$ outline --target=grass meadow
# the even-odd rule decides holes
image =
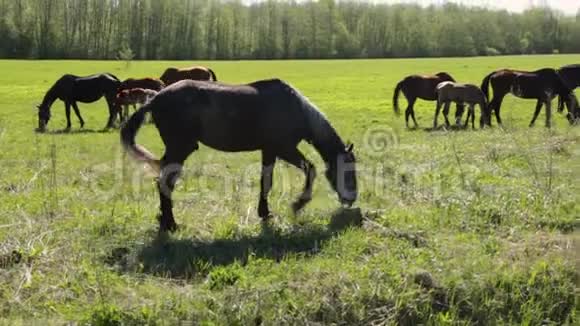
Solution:
[[[534,69],[580,62],[580,55],[514,57],[336,61],[158,62],[80,61],[0,61],[0,320],[1,325],[61,325],[71,323],[98,325],[307,325],[420,325],[573,325],[579,323],[580,215],[580,127],[570,127],[562,114],[554,113],[554,129],[545,129],[543,111],[534,128],[527,128],[536,102],[508,97],[502,109],[504,129],[449,131],[405,130],[404,117],[393,114],[392,99],[395,84],[407,74],[447,71],[460,81],[479,84],[488,72],[503,67]],[[37,116],[35,105],[41,102],[44,93],[64,72],[81,75],[107,71],[121,78],[159,76],[167,66],[185,66],[196,64],[211,66],[221,82],[242,83],[274,77],[289,81],[322,110],[345,141],[353,141],[358,160],[359,196],[355,209],[342,211],[322,172],[324,167],[318,154],[306,143],[300,147],[319,169],[313,202],[298,216],[292,216],[289,206],[304,184],[301,172],[285,164],[277,164],[270,204],[277,217],[265,226],[257,217],[260,153],[226,154],[203,147],[189,158],[175,193],[175,217],[181,228],[175,234],[160,236],[157,232],[158,199],[152,175],[122,154],[117,130],[102,132],[108,113],[105,101],[78,105],[86,123],[83,131],[72,114],[73,130],[65,134],[64,104],[54,103],[48,134],[36,134]],[[160,157],[164,148],[154,126],[146,124],[136,139]],[[431,127],[435,103],[419,101],[415,109],[421,128]]]

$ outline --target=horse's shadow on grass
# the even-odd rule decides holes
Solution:
[[[117,253],[117,257],[108,257],[109,263],[124,265],[129,270],[135,270],[131,265],[139,266],[138,272],[173,278],[187,278],[208,273],[210,268],[214,266],[226,266],[238,261],[242,266],[247,262],[249,256],[279,261],[290,254],[301,254],[305,256],[316,255],[328,240],[350,227],[357,227],[362,225],[362,217],[360,209],[344,209],[334,213],[329,224],[325,226],[311,224],[299,227],[291,231],[280,231],[268,223],[263,223],[260,235],[244,236],[233,239],[216,239],[208,242],[194,239],[181,239],[175,240],[168,236],[159,236],[150,243],[138,249],[134,262],[123,261],[123,254],[128,255],[129,249],[118,248],[121,252]]]
[[[449,126],[441,125],[436,128],[430,127],[423,128],[422,130],[426,132],[438,132],[445,131],[454,132],[471,130],[471,128],[469,127],[465,127],[461,125],[453,125]]]
[[[117,129],[96,129],[98,130],[92,129],[86,129],[82,128],[84,129],[66,129],[52,130],[41,132],[36,131],[38,134],[57,135],[67,135],[88,134],[93,134],[102,133],[100,134],[109,133],[114,131]]]

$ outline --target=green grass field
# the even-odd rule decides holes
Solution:
[[[278,217],[265,227],[257,217],[259,153],[226,154],[203,147],[188,159],[186,171],[175,192],[175,215],[181,230],[169,236],[158,237],[156,219],[158,200],[153,178],[142,167],[123,156],[117,131],[101,132],[107,118],[106,102],[79,105],[87,126],[82,133],[73,114],[73,132],[36,134],[37,114],[34,106],[62,73],[88,74],[107,70],[121,78],[159,76],[165,67],[192,65],[187,62],[134,62],[127,68],[123,62],[53,61],[0,61],[0,324],[13,325],[80,323],[98,325],[250,325],[255,324],[428,325],[578,324],[580,249],[580,127],[570,127],[562,114],[554,113],[554,129],[544,129],[544,112],[535,128],[528,128],[535,102],[507,97],[502,112],[505,128],[454,132],[406,131],[403,117],[394,115],[391,102],[394,85],[407,74],[447,71],[461,81],[479,84],[486,74],[499,67],[532,69],[580,62],[580,55],[414,60],[195,62],[212,67],[222,82],[239,83],[274,77],[284,79],[307,95],[328,117],[344,140],[354,141],[358,161],[360,218],[356,210],[342,211],[321,172],[315,184],[315,199],[299,216],[292,216],[289,206],[304,185],[300,171],[278,163],[269,204]],[[148,124],[140,132],[137,141],[161,156],[163,148],[155,128]],[[434,102],[419,102],[415,110],[422,128],[432,126]],[[58,101],[53,107],[49,130],[57,131],[65,128],[64,105]],[[300,147],[322,172],[322,159],[307,143]]]

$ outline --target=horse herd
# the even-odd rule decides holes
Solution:
[[[450,126],[448,115],[451,102],[457,103],[456,117],[456,124],[460,126],[460,121],[464,111],[464,105],[469,104],[469,111],[463,127],[467,127],[470,117],[472,126],[474,129],[475,105],[479,105],[481,111],[480,126],[492,126],[492,113],[494,113],[498,124],[502,124],[500,113],[502,101],[509,92],[519,98],[537,100],[536,108],[529,127],[533,126],[541,110],[542,106],[546,106],[546,127],[551,127],[551,102],[556,96],[559,98],[558,111],[562,112],[565,106],[568,111],[566,117],[571,124],[577,123],[580,119],[580,111],[574,89],[580,86],[580,65],[568,65],[559,69],[545,68],[534,71],[526,71],[507,69],[496,70],[489,74],[483,79],[481,87],[471,84],[464,84],[456,83],[454,78],[446,72],[441,72],[435,75],[413,75],[407,77],[397,84],[394,94],[393,105],[395,112],[399,113],[398,99],[402,91],[408,102],[408,106],[405,112],[406,125],[409,129],[409,118],[411,118],[415,126],[418,127],[414,111],[414,105],[417,99],[421,99],[429,101],[437,101],[433,127],[437,129],[438,117],[442,105],[444,105],[443,113],[446,125]],[[489,91],[490,85],[493,91],[493,98],[489,101]]]
[[[302,170],[306,178],[302,193],[292,205],[293,212],[297,213],[311,200],[316,168],[297,148],[299,143],[304,140],[312,145],[324,160],[326,167],[325,176],[343,205],[350,207],[357,200],[356,160],[352,144],[345,144],[323,113],[294,87],[279,79],[262,80],[242,85],[230,85],[218,83],[214,71],[203,66],[182,69],[168,68],[160,78],[130,79],[123,81],[108,73],[84,77],[64,75],[48,91],[38,109],[38,132],[44,132],[50,117],[50,107],[57,98],[65,102],[67,129],[71,129],[70,112],[71,105],[83,127],[84,123],[76,102],[91,103],[104,96],[109,106],[109,117],[106,127],[112,128],[118,116],[122,123],[120,134],[122,146],[134,159],[145,163],[157,172],[157,186],[160,202],[159,231],[174,231],[178,228],[173,215],[172,193],[186,158],[199,148],[199,143],[219,151],[234,152],[261,151],[262,167],[257,213],[264,221],[271,216],[268,203],[268,194],[271,189],[275,162],[280,159]],[[491,113],[495,112],[497,123],[501,125],[500,110],[502,99],[510,92],[518,97],[537,99],[538,103],[532,124],[536,119],[542,105],[546,104],[547,116],[546,124],[550,126],[550,101],[559,95],[559,112],[568,107],[568,120],[572,123],[580,118],[580,113],[573,91],[580,83],[580,64],[559,69],[543,69],[533,72],[527,72],[503,69],[494,72],[485,77],[481,88],[471,84],[458,84],[447,72],[431,76],[412,75],[402,80],[395,89],[394,108],[398,113],[398,98],[401,91],[407,99],[406,123],[409,128],[409,117],[417,125],[413,108],[417,98],[437,102],[434,127],[442,105],[447,126],[450,102],[457,102],[456,123],[462,118],[465,103],[470,105],[465,127],[470,119],[473,128],[475,117],[474,107],[477,103],[481,108],[480,126],[491,125]],[[135,141],[136,134],[144,122],[148,112],[165,146],[165,154],[159,159]],[[129,117],[128,105],[143,104],[134,114]],[[488,104],[489,84],[493,88],[494,97]]]

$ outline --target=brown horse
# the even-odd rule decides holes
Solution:
[[[301,196],[291,205],[294,212],[301,210],[312,198],[313,182],[316,175],[315,166],[296,148],[303,140],[313,145],[326,164],[326,176],[342,204],[350,206],[357,200],[355,158],[352,145],[346,145],[328,120],[309,100],[288,84],[278,79],[259,81],[244,85],[227,85],[204,81],[185,80],[167,87],[135,113],[121,129],[121,144],[137,160],[145,162],[160,173],[157,183],[160,200],[160,231],[173,231],[177,228],[172,211],[172,193],[177,179],[188,156],[199,148],[199,143],[223,152],[239,152],[262,151],[262,163],[261,186],[257,214],[265,220],[270,216],[267,198],[272,185],[272,174],[276,159],[281,159],[302,170],[306,180]],[[154,123],[165,146],[165,153],[159,161],[149,152],[135,143],[135,138],[147,112],[152,113]]]
[[[121,117],[121,121],[126,121],[129,116],[129,105],[133,106],[134,110],[136,110],[136,105],[139,104],[143,105],[150,101],[154,97],[156,96],[158,92],[154,90],[150,89],[136,88],[130,89],[125,89],[117,93],[116,101],[118,105],[124,107]]]
[[[217,78],[214,72],[209,68],[198,66],[194,67],[184,68],[175,68],[173,67],[167,68],[160,78],[166,85],[170,85],[177,82],[181,80],[188,80],[213,81],[217,81]]]
[[[447,126],[449,126],[448,114],[450,103],[453,102],[460,104],[468,103],[469,107],[468,115],[463,127],[467,127],[471,117],[472,128],[475,129],[475,105],[479,105],[481,110],[480,125],[483,128],[486,119],[488,119],[487,100],[484,94],[478,86],[470,84],[463,84],[451,82],[442,82],[437,87],[437,93],[438,97],[436,111],[434,121],[434,129],[437,129],[437,120],[442,104],[444,108],[443,112]]]
[[[488,99],[489,97],[489,85],[493,90],[493,98],[490,102],[489,107],[489,113],[494,112],[498,124],[502,124],[500,113],[502,101],[507,94],[511,93],[517,97],[525,99],[536,99],[537,103],[533,119],[530,124],[530,127],[534,125],[536,119],[544,104],[546,107],[546,127],[551,127],[551,101],[555,96],[559,96],[568,100],[568,107],[573,109],[575,106],[575,97],[572,91],[563,81],[555,69],[545,68],[531,72],[517,70],[505,69],[494,71],[484,78],[481,88]],[[491,126],[491,117],[488,122]]]
[[[406,126],[409,129],[409,118],[411,117],[416,127],[418,127],[414,111],[414,104],[418,98],[429,101],[436,101],[437,99],[436,88],[439,83],[446,81],[456,82],[447,72],[441,72],[434,75],[412,75],[405,78],[397,84],[394,92],[393,103],[393,107],[396,114],[399,114],[399,109],[398,100],[400,92],[403,92],[408,102],[408,106],[405,112]],[[463,106],[459,105],[457,107],[456,115],[460,118],[463,113]]]
[[[119,117],[121,121],[125,121],[128,117],[129,113],[129,105],[133,105],[134,110],[136,110],[136,104],[144,104],[144,102],[135,101],[126,97],[129,94],[122,94],[123,91],[128,90],[136,89],[149,90],[155,91],[155,94],[164,88],[165,86],[164,82],[159,79],[153,78],[142,78],[138,79],[130,78],[123,81],[119,87],[117,93],[117,104],[124,106],[119,112]],[[121,104],[120,99],[120,94],[122,98],[121,101],[129,103],[126,104]]]

